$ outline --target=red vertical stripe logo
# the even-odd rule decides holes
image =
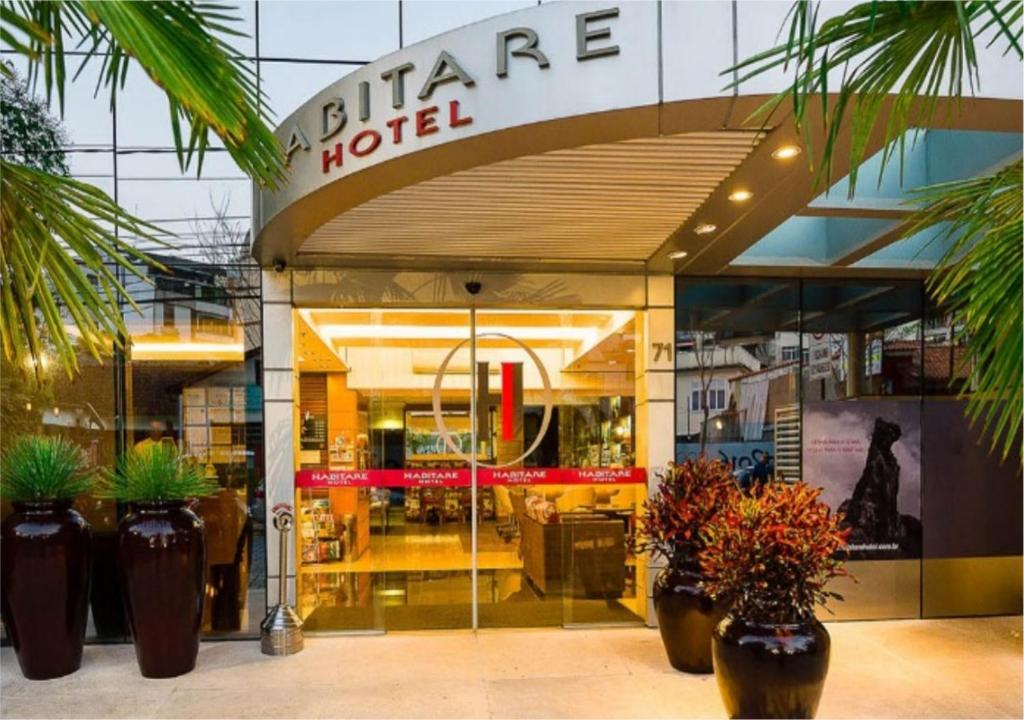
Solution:
[[[502,430],[502,440],[512,442],[515,438],[515,363],[502,362],[502,371],[501,402]]]

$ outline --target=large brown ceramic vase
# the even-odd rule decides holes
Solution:
[[[693,673],[712,673],[711,641],[712,631],[725,615],[728,605],[724,602],[715,602],[699,585],[701,577],[696,565],[676,570],[665,568],[656,577],[653,590],[653,597],[661,636],[671,665],[677,670]]]
[[[141,674],[151,678],[175,677],[193,670],[198,652],[205,583],[205,536],[202,522],[184,501],[135,502],[119,526],[118,558],[125,609]]]
[[[814,718],[821,697],[829,664],[830,638],[824,626],[815,619],[803,623],[781,624],[763,624],[745,621],[730,614],[715,628],[712,645],[714,669],[723,701],[730,718]]]
[[[0,578],[2,618],[25,678],[36,680],[56,678],[76,671],[81,663],[88,608],[91,549],[90,525],[71,506],[70,500],[45,502],[14,502],[14,511],[2,524],[2,558]]]

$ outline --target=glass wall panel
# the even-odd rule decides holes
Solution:
[[[304,0],[265,2],[259,4],[261,56],[273,58],[299,59],[372,61],[399,48],[398,27],[399,3],[374,1],[320,2]]]
[[[744,487],[773,478],[793,480],[800,479],[798,382],[800,365],[799,294],[797,282],[771,279],[684,279],[677,282],[676,363],[677,459],[681,460],[706,454],[732,465],[738,482]]]
[[[115,368],[110,356],[99,362],[83,350],[78,355],[79,370],[70,379],[48,351],[43,357],[38,379],[32,366],[14,367],[4,358],[0,362],[0,415],[3,419],[3,431],[0,435],[0,452],[4,452],[21,436],[35,434],[66,437],[81,447],[91,466],[97,469],[111,467],[115,462],[118,412],[115,401]],[[118,516],[116,502],[83,495],[75,501],[75,506],[93,527],[93,557],[89,620],[86,637],[90,640],[125,640],[127,634],[124,623],[114,553]],[[5,519],[13,508],[5,501],[2,506],[2,515]]]
[[[803,480],[822,489],[824,501],[845,514],[853,531],[851,538],[851,569],[861,582],[839,582],[836,589],[848,599],[834,607],[839,618],[916,617],[920,611],[921,503],[921,389],[926,372],[922,360],[922,285],[915,281],[797,281],[756,278],[678,278],[677,283],[677,458],[706,454],[730,463],[742,488],[770,479]]]
[[[167,270],[146,269],[149,284],[135,283],[132,290],[141,311],[126,314],[131,339],[125,386],[127,447],[141,448],[157,442],[175,443],[221,486],[217,494],[199,500],[195,509],[205,523],[207,538],[207,586],[202,629],[208,633],[256,633],[265,612],[264,484],[261,373],[260,363],[262,340],[259,309],[259,273],[255,267],[197,263],[180,260],[166,261]]]
[[[159,86],[153,83],[137,63],[130,63],[123,89],[118,91],[116,122],[118,150],[137,148],[175,148],[174,139],[167,96]],[[224,148],[223,143],[215,133],[209,132],[209,146],[213,148]],[[256,61],[242,61],[255,78]],[[82,89],[95,87],[85,82],[72,83]],[[109,111],[109,101],[102,91],[99,97]],[[241,47],[245,44],[231,41]],[[90,75],[88,70],[82,75]],[[100,63],[94,63],[96,69]]]
[[[267,97],[267,103],[278,123],[284,121],[290,114],[320,91],[356,69],[358,66],[334,63],[270,62],[266,61],[260,63],[261,88]]]
[[[837,590],[849,599],[835,608],[840,617],[916,617],[920,612],[921,502],[921,427],[922,285],[915,281],[806,281],[802,284],[803,343],[807,350],[807,363],[803,370],[803,468],[805,480],[824,489],[823,499],[844,515],[852,532],[850,538],[851,571],[858,576],[859,584],[843,583]]]
[[[922,286],[917,282],[897,282],[805,281],[803,288],[804,345],[807,349],[808,360],[803,377],[804,400],[810,401],[879,396],[918,396],[921,391]]]
[[[474,22],[517,10],[535,6],[534,0],[494,0],[487,2],[451,1],[426,0],[418,2],[402,3],[404,38],[404,42],[406,46]]]

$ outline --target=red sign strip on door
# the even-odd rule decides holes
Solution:
[[[454,469],[324,470],[301,470],[295,473],[295,487],[300,488],[361,487],[469,487],[471,483],[471,471],[467,468]],[[644,484],[648,480],[645,468],[479,468],[478,475],[480,486],[509,485],[577,485],[606,484]]]

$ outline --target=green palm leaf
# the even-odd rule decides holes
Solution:
[[[789,97],[795,122],[802,132],[813,167],[812,136],[805,127],[809,104],[816,94],[821,102],[825,141],[815,182],[831,184],[833,161],[841,131],[849,131],[849,192],[852,197],[870,137],[884,124],[884,143],[879,177],[893,157],[902,161],[908,135],[929,123],[939,111],[940,97],[962,98],[965,81],[972,92],[980,88],[976,42],[1005,44],[1005,53],[1022,58],[1024,4],[1018,1],[960,0],[953,2],[902,0],[863,3],[818,25],[818,3],[798,0],[789,13],[787,42],[751,57],[722,73],[736,73],[731,88],[768,71],[793,68],[793,84],[760,107],[754,115],[766,119]],[[991,448],[1007,457],[1020,436],[1022,421],[1022,280],[1024,276],[1020,162],[988,176],[923,188],[914,193],[916,211],[906,222],[903,238],[936,226],[945,227],[939,237],[953,242],[927,283],[932,296],[951,310],[968,341],[964,361],[971,380],[967,416],[990,436]],[[830,98],[828,73],[842,72],[842,83]],[[955,102],[946,112],[957,111]]]
[[[177,155],[183,171],[195,161],[198,174],[212,132],[219,137],[238,166],[258,183],[273,187],[284,178],[283,150],[265,121],[267,111],[252,68],[225,39],[238,36],[233,8],[213,3],[173,2],[95,2],[91,0],[5,1],[0,3],[0,36],[6,45],[28,58],[30,80],[44,84],[48,100],[55,97],[63,112],[65,84],[78,78],[94,59],[99,65],[96,87],[109,90],[112,108],[133,59],[166,94]],[[126,271],[141,277],[136,265],[152,261],[119,239],[116,230],[152,241],[154,227],[125,213],[105,194],[91,186],[20,165],[7,158],[3,161],[0,261],[0,316],[3,320],[2,341],[5,356],[21,364],[42,358],[41,334],[47,336],[67,371],[76,368],[76,343],[95,356],[123,339],[125,329],[120,306],[133,303],[120,281]],[[85,56],[73,79],[68,77],[65,54],[74,36]],[[77,327],[77,340],[68,335],[62,313]]]
[[[766,72],[793,67],[794,77],[791,86],[765,103],[752,117],[766,118],[788,98],[792,101],[793,116],[807,143],[809,159],[814,157],[806,121],[812,98],[819,96],[823,110],[825,142],[816,180],[830,184],[833,160],[841,129],[850,129],[850,196],[855,190],[859,170],[874,130],[884,122],[885,143],[882,167],[896,155],[902,160],[906,132],[936,115],[940,96],[962,97],[965,83],[974,91],[980,85],[975,40],[1006,43],[1006,51],[1021,55],[1021,4],[1018,0],[953,2],[910,0],[863,3],[818,25],[818,3],[798,0],[786,18],[789,25],[786,42],[751,57],[722,72],[737,75],[729,89]],[[830,100],[828,74],[840,73],[844,79]]]
[[[118,231],[156,242],[157,227],[124,213],[108,195],[91,184],[0,159],[0,337],[6,357],[25,367],[44,355],[43,335],[50,341],[60,363],[69,371],[77,367],[76,344],[97,358],[113,344],[119,345],[126,332],[121,310],[122,302],[136,307],[119,278],[119,269],[146,280],[138,265],[156,264],[146,255],[119,238]],[[65,313],[77,329],[74,339],[65,325]]]
[[[124,85],[131,60],[135,60],[167,96],[175,144],[183,171],[195,160],[198,172],[212,132],[220,138],[240,169],[259,183],[273,187],[284,178],[283,150],[265,121],[267,110],[257,86],[254,69],[222,38],[242,35],[231,26],[239,21],[228,5],[180,1],[140,2],[97,2],[90,0],[64,0],[60,2],[23,2],[3,4],[2,26],[5,39],[9,37],[9,44],[30,59],[30,78],[43,81],[48,97],[56,95],[62,109],[66,80],[65,41],[74,34],[82,37],[79,47],[87,53],[74,78],[78,77],[95,57],[100,64],[97,86],[109,88],[112,106]]]
[[[968,418],[990,437],[991,448],[1006,459],[1020,437],[1024,399],[1024,239],[1021,219],[1024,212],[1024,166],[1019,160],[992,175],[930,186],[914,193],[915,199],[924,204],[905,233],[905,237],[933,227],[943,227],[938,239],[951,239],[951,244],[936,272],[929,277],[928,288],[936,299],[947,306],[962,322],[962,332],[968,340],[961,369],[969,375]]]

